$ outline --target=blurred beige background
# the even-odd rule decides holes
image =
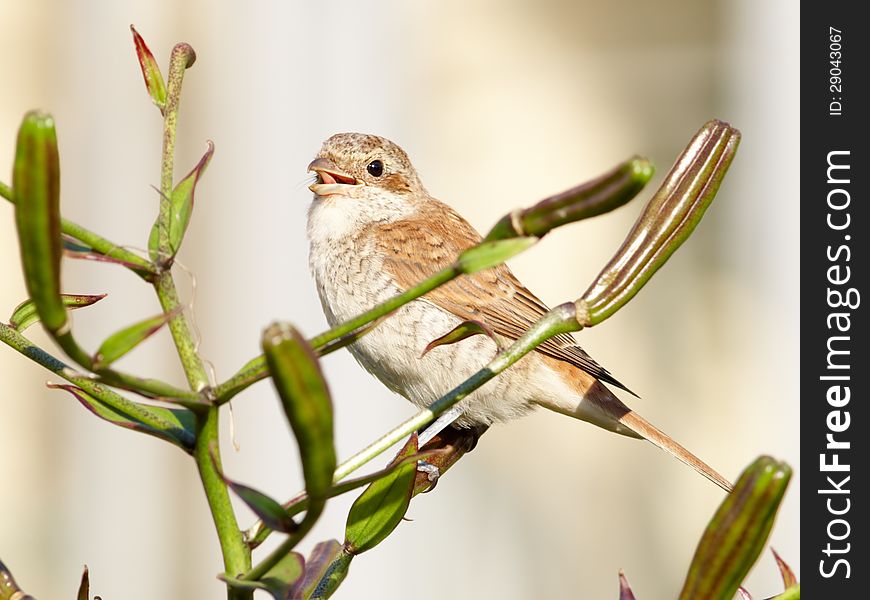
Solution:
[[[483,231],[505,212],[590,178],[636,152],[652,157],[662,175],[697,128],[711,116],[729,120],[744,131],[744,141],[721,193],[690,241],[623,312],[579,338],[590,353],[643,397],[631,405],[732,479],[761,452],[788,460],[796,474],[772,535],[772,543],[799,572],[798,212],[798,7],[792,2],[597,1],[300,3],[54,2],[0,3],[4,34],[0,39],[0,177],[9,182],[17,123],[29,108],[48,108],[57,118],[63,169],[63,214],[129,246],[143,247],[156,210],[161,121],[144,90],[128,28],[134,22],[165,68],[172,43],[187,40],[199,54],[185,81],[176,172],[185,173],[213,139],[217,153],[198,191],[196,212],[179,260],[196,276],[196,315],[204,353],[222,381],[257,352],[260,330],[273,319],[289,319],[310,335],[326,327],[308,272],[304,224],[309,196],[304,169],[324,138],[337,131],[375,132],[398,141],[409,152],[431,193],[455,206]],[[655,448],[544,412],[492,430],[432,494],[415,499],[406,521],[382,546],[356,559],[338,598],[616,598],[618,569],[623,568],[640,599],[674,598],[703,528],[723,496],[719,490]],[[45,390],[47,373],[3,345],[0,349],[0,473],[0,554],[27,591],[42,599],[71,597],[85,562],[91,569],[93,591],[106,599],[221,598],[219,549],[193,464],[171,446],[99,422],[62,392]],[[511,264],[522,280],[551,305],[578,296],[617,247],[648,195],[613,214],[561,229]],[[268,384],[260,384],[233,401],[239,453],[224,445],[228,473],[281,498],[298,490],[301,479],[287,427]],[[371,379],[343,352],[323,361],[335,398],[339,454],[348,456],[413,411]],[[110,331],[158,310],[152,290],[121,269],[66,261],[65,290],[109,294],[100,306],[74,314],[76,332],[93,349]],[[0,205],[0,317],[24,298],[11,207]],[[182,381],[168,335],[162,334],[123,360],[123,368]],[[302,549],[321,539],[342,536],[349,498],[336,500]],[[748,581],[757,598],[781,589],[772,556],[766,551]],[[183,271],[178,272],[186,298],[193,291]],[[253,517],[240,507],[245,527]],[[47,343],[37,326],[31,336]]]

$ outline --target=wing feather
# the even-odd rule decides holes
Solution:
[[[481,241],[481,236],[468,222],[448,206],[433,199],[428,205],[413,217],[390,223],[377,224],[379,252],[384,258],[384,269],[394,277],[401,288],[406,289],[451,264],[458,254]],[[495,333],[515,341],[550,309],[518,281],[507,266],[501,265],[485,271],[459,277],[427,294],[424,298],[464,320],[479,320],[488,325]],[[559,334],[538,346],[537,351],[573,365],[600,380],[632,393],[577,345],[573,337],[567,334]]]

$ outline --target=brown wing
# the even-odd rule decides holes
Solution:
[[[430,205],[412,218],[391,223],[377,225],[379,250],[384,257],[384,268],[395,277],[400,287],[406,289],[451,264],[460,252],[480,242],[481,236],[470,224],[448,206],[433,199]],[[495,333],[514,340],[518,338],[548,311],[546,305],[520,283],[506,265],[502,265],[485,271],[459,277],[427,294],[424,298],[466,320],[479,320],[488,325]],[[632,393],[579,347],[570,335],[560,333],[537,347],[537,351],[572,364],[598,379]]]

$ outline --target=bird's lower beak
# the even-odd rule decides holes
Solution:
[[[317,158],[308,165],[307,171],[316,173],[317,177],[317,181],[308,187],[309,189],[319,196],[337,195],[345,195],[353,188],[365,184],[358,179],[338,169],[332,161],[326,158]]]

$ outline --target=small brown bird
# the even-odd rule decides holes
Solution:
[[[373,135],[340,132],[326,140],[308,170],[316,173],[317,181],[309,187],[316,194],[309,211],[307,231],[310,242],[310,265],[328,323],[335,326],[402,292],[453,262],[458,254],[480,242],[482,236],[453,209],[428,194],[405,152],[392,141]],[[549,309],[503,265],[476,274],[463,276],[402,307],[348,348],[356,359],[385,385],[422,409],[486,365],[502,347],[511,344]],[[603,383],[627,389],[578,346],[571,335],[563,334],[550,339],[491,382],[478,389],[459,404],[464,410],[454,424],[460,427],[485,426],[523,416],[539,405],[629,437],[646,439],[687,464],[725,490],[731,487],[726,479],[622,403]],[[429,343],[470,319],[488,325],[499,343],[481,334],[423,353]]]

